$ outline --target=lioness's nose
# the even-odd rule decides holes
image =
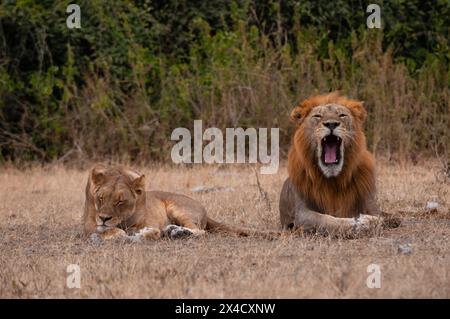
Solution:
[[[338,122],[334,122],[330,121],[328,122],[324,122],[323,125],[330,129],[332,131],[341,124]]]
[[[109,220],[113,218],[109,216],[99,216],[99,217],[103,223],[104,223]]]

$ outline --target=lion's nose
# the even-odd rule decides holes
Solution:
[[[109,216],[99,216],[99,217],[103,223],[107,222],[109,220],[113,218]]]
[[[328,128],[332,131],[341,124],[338,122],[334,122],[328,121],[330,122],[324,122],[323,125]]]

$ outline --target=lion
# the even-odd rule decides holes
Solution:
[[[253,235],[270,238],[272,236],[270,232],[263,232],[224,225],[208,217],[205,208],[198,202],[187,196],[170,192],[145,190],[145,176],[132,169],[121,166],[106,166],[102,164],[97,164],[91,169],[85,191],[85,204],[83,218],[84,235],[93,239],[108,239],[124,237],[139,241],[144,238],[155,239],[166,237],[173,239],[201,236],[207,231],[229,233],[241,236],[249,236]]]
[[[292,110],[291,117],[296,126],[288,156],[288,177],[283,185],[279,203],[280,221],[283,230],[326,233],[326,234],[351,236],[373,229],[375,225],[397,227],[400,221],[395,217],[381,213],[376,198],[375,161],[373,156],[367,149],[363,126],[366,116],[366,111],[362,102],[342,96],[337,92],[310,97]]]

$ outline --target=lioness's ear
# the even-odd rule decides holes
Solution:
[[[99,185],[103,183],[105,179],[105,173],[107,169],[104,165],[100,164],[97,164],[91,171],[91,179],[94,185]]]
[[[297,106],[292,111],[290,117],[293,122],[298,125],[301,121],[302,119],[301,108]]]
[[[145,175],[141,175],[133,180],[132,184],[132,188],[133,188],[137,195],[142,195],[145,190]]]

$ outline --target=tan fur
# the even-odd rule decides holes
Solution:
[[[373,157],[367,149],[365,137],[363,131],[363,125],[366,115],[362,102],[350,99],[335,92],[327,94],[311,97],[292,110],[291,117],[296,124],[288,159],[288,168],[289,178],[285,181],[280,197],[280,218],[283,229],[293,228],[295,229],[314,230],[320,229],[330,233],[342,232],[349,233],[369,228],[370,224],[377,224],[381,221],[377,216],[380,212],[376,202],[375,173],[375,162]],[[325,165],[320,158],[321,145],[322,138],[330,136],[330,130],[325,124],[331,122],[338,125],[333,132],[343,140],[341,146],[343,155],[338,165]]]
[[[205,231],[233,233],[242,236],[248,236],[253,235],[257,236],[270,237],[270,233],[260,232],[224,225],[207,217],[206,211],[200,203],[186,196],[169,192],[155,191],[145,191],[145,177],[131,169],[119,166],[109,167],[99,164],[94,167],[90,172],[85,192],[85,206],[83,218],[84,231],[85,235],[103,239],[133,236],[129,238],[146,238],[157,239],[162,237],[179,238],[190,236],[199,236],[205,234]]]

